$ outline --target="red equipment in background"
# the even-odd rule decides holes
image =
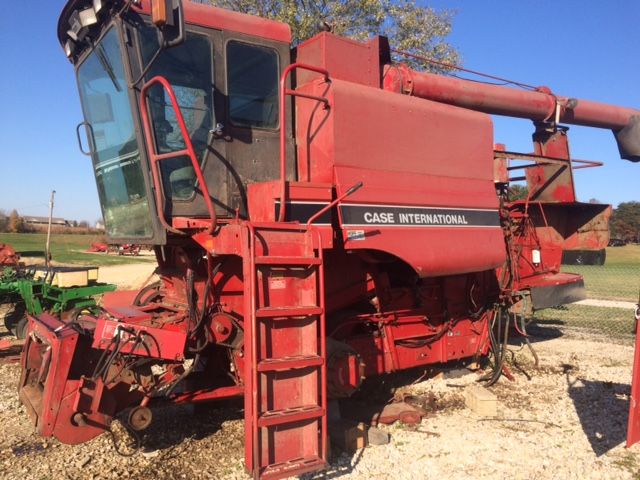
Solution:
[[[9,245],[0,243],[0,266],[14,267],[19,265],[20,255]]]
[[[298,46],[290,63],[290,32],[286,25],[193,3],[158,10],[152,19],[150,1],[135,2],[69,0],[57,28],[61,42],[77,70],[109,243],[154,243],[161,281],[136,292],[105,295],[103,313],[66,323],[45,315],[30,318],[30,334],[24,351],[20,395],[41,434],[69,443],[85,442],[106,430],[115,414],[130,407],[129,424],[134,430],[148,427],[154,402],[199,402],[245,395],[245,466],[257,478],[278,478],[323,468],[327,459],[327,399],[352,395],[366,377],[455,360],[470,361],[489,355],[492,366],[483,380],[492,385],[500,377],[510,328],[524,329],[524,318],[534,310],[575,301],[583,296],[582,277],[560,271],[562,250],[605,248],[611,207],[576,202],[572,171],[592,164],[570,158],[566,123],[613,129],[623,157],[638,160],[638,111],[555,96],[546,88],[526,92],[423,74],[393,62],[385,37],[362,44],[324,32]],[[495,147],[490,113],[534,119],[533,153],[518,153]],[[511,201],[509,182],[526,179],[530,195],[525,201]],[[523,177],[509,177],[514,170],[525,170]],[[119,132],[132,125],[129,138]]]
[[[109,249],[109,245],[107,243],[103,242],[92,242],[90,246],[87,250],[87,252],[94,253],[108,253]]]

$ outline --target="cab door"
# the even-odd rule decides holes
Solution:
[[[243,217],[247,216],[247,194],[246,186],[251,183],[275,180],[280,178],[279,147],[280,128],[287,128],[287,150],[290,155],[294,151],[291,133],[291,105],[289,101],[285,119],[280,118],[279,105],[279,81],[281,72],[290,62],[290,45],[225,30],[224,37],[226,121],[224,127],[229,164],[227,172],[227,205]],[[290,180],[295,177],[295,161],[289,154],[287,165],[287,176]]]
[[[227,190],[227,159],[226,144],[220,125],[224,118],[225,101],[219,83],[224,81],[224,70],[221,56],[223,36],[220,31],[189,25],[184,43],[159,53],[144,76],[139,86],[157,75],[162,76],[168,80],[174,92],[211,197],[219,216],[229,216],[234,212],[226,207]],[[173,217],[207,217],[208,213],[202,190],[198,186],[194,169],[188,155],[161,161],[159,166],[164,202],[158,209],[164,208],[165,217],[169,220]],[[166,91],[157,83],[149,89],[148,100],[151,127],[155,151],[162,154],[182,150],[185,146],[175,112]],[[137,29],[139,52],[139,72],[143,70],[153,58],[157,51],[157,33],[154,28],[142,26]]]

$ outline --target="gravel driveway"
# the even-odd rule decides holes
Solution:
[[[464,386],[475,382],[476,373],[426,380],[401,390],[430,399],[434,412],[417,427],[411,428],[397,424],[386,428],[391,434],[391,443],[384,446],[372,446],[353,455],[335,454],[328,472],[304,478],[359,479],[501,479],[636,478],[640,471],[640,446],[624,449],[633,350],[632,346],[607,343],[593,338],[579,338],[565,335],[538,341],[535,345],[541,359],[540,368],[534,368],[525,349],[515,356],[530,378],[514,369],[515,383],[502,378],[492,391],[498,396],[500,416],[496,419],[484,419],[465,409],[462,397]],[[70,446],[36,436],[23,407],[18,402],[15,387],[19,371],[18,364],[0,365],[0,478],[11,480],[36,479],[246,479],[243,469],[243,431],[241,406],[231,404],[203,407],[159,408],[154,423],[143,437],[143,449],[129,458],[119,455],[110,436],[104,435],[84,445]],[[120,449],[129,452],[125,432],[116,423],[115,436]]]

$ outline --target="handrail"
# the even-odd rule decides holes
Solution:
[[[365,184],[361,181],[351,187],[344,193],[328,204],[311,216],[307,222],[307,227],[311,226],[314,221],[339,203],[346,198],[354,193],[362,187]]]
[[[287,78],[290,72],[297,68],[323,74],[326,82],[330,82],[328,70],[311,65],[299,63],[294,63],[287,66],[282,73],[280,80],[280,105],[279,109],[280,127],[280,188],[281,192],[280,197],[280,209],[277,222],[283,222],[285,218],[286,204],[286,124],[285,120],[286,112],[286,95],[296,96],[313,100],[323,103],[325,109],[329,108],[329,103],[328,98],[307,94],[286,88],[286,84]]]
[[[185,234],[167,223],[164,213],[164,197],[157,164],[161,161],[187,155],[190,159],[203,195],[211,221],[208,233],[213,234],[217,224],[217,216],[201,168],[199,164],[180,108],[173,89],[167,79],[162,76],[155,76],[142,86],[140,96],[140,107],[145,138],[148,147],[158,213],[160,221],[167,230],[177,234]],[[157,83],[161,84],[169,96],[185,145],[185,149],[162,154],[157,154],[152,135],[147,100],[147,93],[150,87]]]

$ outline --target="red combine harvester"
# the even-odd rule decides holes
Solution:
[[[640,111],[558,96],[545,87],[525,90],[482,84],[419,72],[391,61],[391,49],[383,36],[363,44],[323,32],[292,49],[288,25],[193,3],[175,1],[69,0],[58,22],[58,37],[77,74],[86,130],[109,243],[154,244],[161,281],[136,293],[106,294],[103,313],[66,323],[46,314],[30,319],[30,334],[23,353],[20,397],[42,434],[75,445],[104,433],[115,415],[129,408],[129,425],[137,431],[149,425],[153,403],[161,399],[180,405],[244,395],[246,468],[257,478],[277,478],[322,469],[327,463],[327,399],[350,396],[366,377],[427,365],[489,356],[492,367],[484,380],[492,384],[500,376],[508,333],[535,310],[583,299],[582,277],[559,271],[563,250],[599,250],[607,246],[610,206],[579,203],[574,193],[573,170],[591,165],[570,157],[566,123],[613,130],[623,159],[640,160]],[[533,153],[522,154],[495,148],[490,113],[534,120]],[[529,198],[511,202],[508,186],[515,169],[522,169],[529,186]]]

